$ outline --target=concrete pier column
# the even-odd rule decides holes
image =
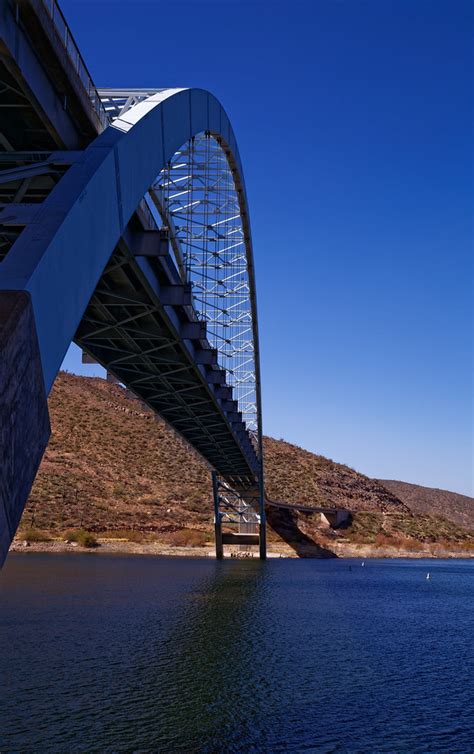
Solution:
[[[224,554],[223,549],[222,529],[221,516],[219,508],[219,490],[217,474],[214,470],[212,473],[212,480],[214,504],[214,515],[215,535],[216,559],[223,559]]]
[[[223,546],[222,529],[220,515],[219,518],[215,519],[215,539],[216,555],[216,559],[223,559],[224,555]]]
[[[266,526],[265,515],[259,525],[259,556],[262,560],[266,559]]]
[[[323,511],[320,515],[322,524],[328,527],[335,529],[341,526],[350,520],[350,512],[345,509],[335,509],[333,510],[327,510]]]
[[[265,499],[264,471],[263,460],[263,455],[261,455],[260,464],[259,487],[259,513],[260,517],[259,534],[259,556],[261,560],[265,560],[267,555],[266,540],[266,522]],[[262,438],[260,438],[260,442],[261,454],[263,453],[262,447],[263,443]]]
[[[30,294],[24,291],[0,291],[0,568],[3,563],[19,523],[33,482],[50,435],[50,427],[47,401],[36,331],[34,314]]]

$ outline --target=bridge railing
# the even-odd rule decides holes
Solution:
[[[91,77],[77,45],[61,10],[58,4],[57,0],[40,0],[47,13],[52,21],[59,39],[64,47],[68,57],[88,94],[93,107],[104,129],[108,124],[108,118],[104,107]]]

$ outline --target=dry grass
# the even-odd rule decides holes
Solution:
[[[133,530],[108,530],[110,531],[100,532],[100,537],[104,539],[121,540],[139,544],[147,542],[151,540],[151,536],[144,532]]]
[[[178,546],[199,547],[205,546],[209,539],[205,532],[187,529],[182,529],[168,535],[167,540],[170,545],[178,547]]]
[[[437,516],[396,514],[388,515],[371,512],[359,512],[354,514],[351,526],[343,533],[351,542],[359,544],[374,544],[378,546],[392,546],[410,550],[419,550],[429,545],[443,543],[444,549],[457,548],[459,544],[469,549],[472,544],[474,548],[474,535],[469,531],[456,525],[444,518]]]
[[[47,542],[51,541],[51,537],[48,532],[31,527],[25,529],[21,529],[18,533],[18,539],[26,541],[30,543],[43,542]]]

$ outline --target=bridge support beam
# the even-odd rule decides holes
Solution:
[[[225,482],[219,479],[217,472],[212,472],[216,558],[223,559],[224,555],[224,545],[258,546],[260,559],[266,559],[266,527],[264,499],[260,492],[261,484],[257,489],[247,490],[237,490],[232,488]],[[230,527],[235,525],[238,531],[222,531],[223,523]]]
[[[266,524],[265,501],[264,471],[262,457],[260,457],[259,495],[259,513],[260,517],[259,530],[259,555],[261,560],[265,560],[267,555],[266,540]]]
[[[222,521],[219,503],[219,494],[217,473],[214,471],[212,474],[213,494],[214,502],[214,513],[215,535],[216,559],[223,559],[224,554],[223,550],[222,529]]]
[[[335,529],[345,524],[349,521],[350,517],[350,512],[345,509],[335,509],[332,511],[326,510],[320,514],[322,524],[328,527]]]
[[[265,560],[267,556],[266,547],[266,526],[265,513],[263,519],[259,522],[259,556],[261,560]]]

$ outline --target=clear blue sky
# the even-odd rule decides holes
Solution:
[[[344,462],[367,474],[473,493],[472,317],[472,3],[461,0],[321,0],[313,2],[161,1],[63,0],[62,6],[97,85],[112,87],[198,86],[211,90],[223,103],[233,123],[240,147],[250,202],[255,251],[261,339],[265,432]],[[78,372],[78,358],[72,353],[64,365]]]

